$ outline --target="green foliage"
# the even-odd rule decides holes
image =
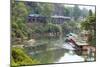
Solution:
[[[80,9],[78,5],[73,6],[75,7],[68,7],[70,6],[64,7],[64,14],[65,16],[69,16],[74,18],[74,20],[76,20],[80,17],[83,17],[84,18],[88,16],[89,14],[89,12],[86,8]]]
[[[86,20],[82,22],[81,27],[82,25],[82,29],[86,30],[90,30],[94,29],[95,31],[96,21],[95,15],[91,16],[88,16]]]
[[[50,16],[53,10],[53,5],[49,4],[40,4],[39,7],[40,11],[39,9],[41,15],[46,16]]]
[[[64,15],[66,16],[70,16],[70,8],[64,8]]]
[[[12,59],[11,62],[11,67],[17,67],[20,66],[16,63],[15,63],[13,58],[10,59]]]
[[[93,12],[92,14],[92,10],[89,10],[89,16],[92,16]]]
[[[36,60],[35,59],[33,60],[25,53],[23,49],[19,48],[12,48],[12,56],[11,65],[14,66],[26,65],[33,64],[37,64],[40,63]]]
[[[87,30],[90,28],[89,25],[90,24],[86,21],[81,23],[82,29]]]
[[[62,28],[64,35],[69,34],[67,33],[72,32],[76,33],[78,31],[76,30],[80,30],[77,28],[77,25],[75,21],[70,21],[72,22],[64,22],[64,25],[63,23]]]
[[[81,16],[84,18],[88,16],[88,10],[85,8],[84,7],[81,11]]]
[[[31,13],[39,14],[45,16],[50,16],[52,11],[53,11],[53,5],[52,4],[40,3],[29,2],[27,3],[31,10]]]
[[[80,17],[81,13],[81,11],[78,5],[75,5],[73,9],[73,14],[74,20],[76,20]]]
[[[89,15],[86,20],[81,23],[81,27],[84,31],[85,30],[89,31],[89,36],[91,36],[91,38],[89,38],[88,43],[94,46],[96,45],[96,17],[94,13],[94,16],[91,12],[91,10],[89,14]]]
[[[50,17],[52,13],[54,8],[53,9],[53,4],[40,3],[35,3],[33,2],[32,4],[32,2],[28,4],[31,9],[31,13],[35,14],[39,14],[39,15],[48,17],[50,18],[46,19],[47,24],[49,21],[50,23],[51,18]]]
[[[12,8],[12,13],[11,11],[12,14],[12,18],[11,16],[12,20],[11,19],[12,23],[11,21],[12,27],[12,37],[16,37],[15,38],[17,37],[22,38],[27,37],[27,30],[28,28],[25,23],[26,23],[26,18],[29,12],[28,8],[24,2],[20,2],[12,0],[12,6],[11,4]]]
[[[26,23],[27,21],[27,16],[31,13],[37,13],[41,15],[49,17],[50,16],[53,9],[52,10],[53,6],[54,5],[48,4],[40,3],[26,2],[28,3],[24,2],[21,2],[12,0],[12,23],[11,21],[12,27],[12,37],[15,38],[20,38],[29,37],[29,35],[30,35],[34,32],[39,33],[43,33],[44,29],[41,25],[36,27],[36,26],[32,28],[28,27]],[[50,18],[45,20],[47,21],[45,22],[50,22]]]
[[[47,29],[44,31],[51,32],[60,32],[61,30],[61,29],[60,25],[55,24],[51,23],[49,23],[47,24],[45,29]]]

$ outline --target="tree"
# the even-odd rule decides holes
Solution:
[[[81,16],[84,18],[88,16],[88,10],[85,8],[84,7],[81,11]]]
[[[70,9],[65,7],[64,10],[64,15],[66,16],[70,16]]]
[[[93,12],[92,14],[92,10],[89,10],[89,16],[92,16]]]
[[[73,14],[74,20],[76,20],[80,17],[81,13],[81,11],[78,5],[75,5],[73,9]]]
[[[89,13],[90,11],[89,15],[86,20],[81,23],[81,26],[83,30],[85,30],[89,31],[88,43],[94,46],[96,45],[96,17],[94,13],[94,16],[90,10]]]
[[[93,16],[91,9],[89,12],[89,15],[86,19],[86,20],[81,23],[83,24],[81,24],[83,29],[88,30],[90,31],[95,30],[96,23],[96,19],[95,14]]]
[[[46,19],[46,22],[52,22],[50,20],[52,19],[50,17],[54,8],[53,9],[53,4],[40,3],[29,2],[29,3],[26,4],[31,8],[31,14],[39,14],[39,15],[44,17],[48,17],[50,18]]]
[[[25,3],[26,2],[21,2],[12,0],[12,6],[11,4],[12,8],[12,13],[11,11],[12,17],[11,16],[12,20],[11,19],[12,23],[11,21],[12,27],[12,37],[17,38],[23,38],[27,36],[27,30],[28,28],[26,24],[25,25],[27,16],[28,15],[30,10],[28,8]]]
[[[38,14],[39,14],[39,10],[38,6],[39,8],[38,4],[40,3],[32,2],[26,2],[26,4],[29,8],[31,12],[29,13]]]
[[[45,27],[45,28],[44,32],[51,33],[55,35],[56,37],[57,35],[58,31],[60,33],[59,36],[62,32],[62,29],[60,25],[55,24],[51,23],[48,23]]]

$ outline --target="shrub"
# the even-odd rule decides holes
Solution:
[[[30,58],[32,57],[30,57],[26,54],[22,48],[12,48],[12,56],[11,65],[14,66],[26,65],[33,64],[39,64],[39,62],[38,61],[34,59],[34,60]]]

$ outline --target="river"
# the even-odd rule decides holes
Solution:
[[[35,48],[29,49],[31,48],[26,49],[27,53],[34,59],[39,60],[37,61],[41,62],[41,64],[56,63],[58,63],[69,62],[67,63],[72,62],[82,62],[86,61],[87,57],[86,59],[86,56],[81,55],[83,54],[77,54],[74,50],[70,50],[73,48],[68,46],[70,45],[64,46],[66,43],[64,42],[65,38],[62,38],[62,40],[58,38],[49,39],[51,38],[47,39],[49,38],[44,38],[42,39],[38,39],[36,43],[34,44],[38,44],[43,43],[41,44],[45,43],[46,46],[41,46],[36,48],[35,50]],[[93,56],[92,60],[89,61],[94,61],[94,57]],[[63,48],[64,47],[66,48]]]

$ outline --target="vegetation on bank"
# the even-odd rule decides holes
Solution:
[[[81,26],[82,30],[85,30],[89,32],[88,38],[89,37],[87,42],[91,45],[94,46],[96,45],[96,15],[91,12],[93,11],[89,10],[89,17],[88,15],[85,21],[82,21]]]
[[[12,48],[12,53],[11,60],[12,58],[11,62],[11,66],[15,66],[26,65],[37,64],[41,63],[40,62],[34,59],[34,60],[30,57],[24,52],[24,49],[20,48]]]

